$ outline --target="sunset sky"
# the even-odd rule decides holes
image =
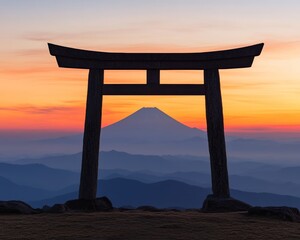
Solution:
[[[0,130],[18,130],[35,129],[79,131],[83,130],[88,70],[58,68],[54,57],[50,56],[47,46],[47,42],[72,47],[100,51],[123,52],[199,52],[234,48],[264,42],[265,46],[260,57],[256,57],[252,68],[224,70],[220,70],[226,131],[275,131],[300,132],[300,0],[254,0],[250,1],[234,0],[148,0],[102,0],[0,0]],[[204,96],[195,97],[157,96],[150,97],[140,96],[105,96],[103,110],[103,127],[123,118],[142,107],[157,107],[173,117],[189,126],[205,129]],[[161,71],[161,83],[203,83],[203,71]],[[105,83],[146,83],[146,71],[105,71]]]

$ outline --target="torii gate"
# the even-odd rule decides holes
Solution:
[[[219,69],[243,68],[251,67],[255,56],[260,56],[264,43],[245,47],[227,50],[199,53],[117,53],[88,51],[60,46],[48,43],[50,54],[56,58],[59,67],[72,68],[89,69],[88,88],[83,146],[81,176],[79,194],[79,199],[87,199],[91,200],[96,198],[97,190],[99,146],[101,127],[102,105],[102,95],[205,95],[206,109],[207,132],[208,138],[211,169],[212,189],[214,198],[226,199],[230,197],[228,178],[227,161],[224,132],[222,101],[221,96],[219,73]],[[204,84],[160,84],[160,70],[204,70]],[[147,70],[147,84],[104,84],[104,70]]]

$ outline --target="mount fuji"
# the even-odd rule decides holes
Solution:
[[[179,122],[162,111],[157,108],[146,108],[144,107],[125,118],[113,124],[102,129],[101,138],[101,150],[115,150],[141,154],[179,154],[208,155],[206,133],[196,128],[191,128]],[[198,147],[193,146],[196,141],[198,145]]]
[[[191,128],[179,122],[162,111],[157,108],[148,108],[144,107],[135,112],[127,117],[113,124],[103,128],[102,132],[103,140],[128,142],[136,143],[145,142],[157,142],[176,141],[185,140],[197,137],[205,137],[206,133],[196,128]]]

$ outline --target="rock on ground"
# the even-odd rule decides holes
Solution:
[[[79,199],[71,200],[67,201],[64,205],[70,210],[77,211],[109,211],[113,210],[113,207],[111,201],[106,197],[100,197],[102,198],[90,199],[92,200],[86,199]]]
[[[248,211],[251,207],[252,206],[248,204],[230,197],[228,198],[222,198],[216,197],[212,195],[208,195],[204,202],[203,203],[202,211],[205,212],[229,212],[244,211]]]
[[[254,216],[252,215],[261,216],[272,218],[281,219],[287,221],[296,222],[300,222],[300,213],[298,209],[297,208],[285,207],[253,207],[248,210],[248,214]]]
[[[29,205],[24,202],[20,201],[0,201],[0,213],[5,214],[31,214],[36,213],[38,212]]]

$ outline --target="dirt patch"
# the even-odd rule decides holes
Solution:
[[[262,239],[300,239],[300,223],[287,222],[259,217],[252,217],[242,213],[211,213],[189,212],[155,212],[127,211],[125,212],[74,213],[55,214],[17,215],[0,215],[1,226],[0,231],[0,239],[112,239],[116,240],[121,239],[144,239],[142,240],[153,239],[187,239],[192,240],[217,239],[253,239],[257,240]]]

